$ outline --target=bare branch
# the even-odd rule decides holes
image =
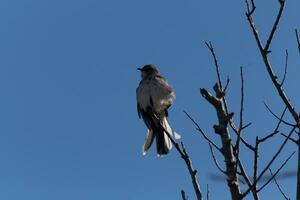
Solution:
[[[279,83],[277,79],[277,77],[274,73],[270,63],[268,59],[269,47],[271,43],[276,30],[278,24],[282,15],[283,10],[285,3],[286,2],[281,0],[280,3],[280,8],[279,10],[276,18],[266,44],[265,47],[263,47],[253,20],[251,15],[253,14],[248,12],[247,11],[246,15],[254,36],[259,49],[264,63],[267,70],[268,74],[272,81],[279,95],[284,103],[288,108],[294,119],[297,124],[299,120],[299,117],[296,111],[287,97],[284,91]]]
[[[241,85],[241,94],[240,109],[240,117],[239,115],[240,119],[239,126],[239,131],[241,131],[243,127],[243,118],[244,102],[244,82],[243,69],[244,68],[240,67],[240,71]]]
[[[202,194],[200,189],[200,185],[198,183],[196,175],[197,174],[197,170],[194,170],[192,164],[192,163],[189,157],[188,153],[187,153],[185,148],[183,142],[181,142],[182,149],[184,156],[184,160],[186,164],[190,174],[192,181],[193,186],[198,200],[202,200]]]
[[[288,140],[291,136],[294,131],[295,131],[296,127],[295,125],[293,128],[288,135],[288,136],[283,142],[280,147],[269,162],[268,163],[266,166],[259,175],[254,181],[251,187],[246,190],[242,195],[242,198],[246,196],[253,188],[255,188],[257,183],[265,173],[270,167],[275,160],[281,152],[283,148],[286,144]]]
[[[160,124],[160,128],[162,128],[175,147],[178,152],[181,156],[181,157],[184,161],[187,167],[191,177],[195,193],[197,197],[197,200],[202,200],[202,195],[199,183],[198,182],[196,174],[197,174],[197,170],[194,170],[192,164],[191,160],[184,146],[183,142],[181,142],[181,144],[182,150],[179,145],[173,138],[170,133],[166,130],[162,124]],[[155,117],[160,121],[158,117],[155,114],[154,118]]]
[[[220,72],[220,68],[215,54],[214,49],[214,48],[211,42],[207,43],[206,41],[205,43],[207,47],[210,51],[213,57],[216,69],[218,81],[218,83],[221,89],[221,91],[223,91],[221,77]]]
[[[285,194],[280,186],[277,181],[276,176],[274,176],[274,181],[276,185],[283,197],[287,200],[289,200],[289,199]],[[272,177],[273,175],[272,170],[270,169],[269,170]]]
[[[238,132],[237,139],[235,147],[236,151],[236,155],[238,158],[239,154],[240,144],[241,139],[241,135],[243,128],[243,119],[244,103],[244,82],[243,73],[243,69],[244,68],[240,67],[240,71],[241,85],[241,93],[240,108],[239,123],[239,127]]]
[[[195,125],[197,127],[196,130],[198,130],[202,135],[209,143],[210,144],[214,146],[217,150],[222,153],[222,152],[221,148],[216,145],[204,132],[196,121],[185,111],[184,112],[188,117]]]
[[[209,185],[207,183],[207,190],[206,195],[206,199],[209,200],[209,191],[210,193],[209,189]]]
[[[250,144],[241,136],[240,137],[240,138],[242,142],[246,147],[252,151],[255,151],[255,148]],[[238,130],[235,126],[233,122],[234,121],[230,121],[229,123],[232,129],[237,136],[238,134]],[[250,123],[246,125],[243,129],[251,125],[251,123]]]
[[[285,66],[284,75],[282,80],[280,84],[281,88],[282,87],[286,78],[288,65],[288,52],[286,49],[285,54],[286,54],[285,59]]]
[[[247,128],[251,125],[253,124],[250,122],[249,123],[242,127],[242,131],[243,130]]]
[[[296,39],[298,47],[299,52],[300,54],[300,38],[299,40],[300,36],[299,38],[298,30],[296,29],[295,28]]]
[[[255,3],[254,5],[254,0],[251,0],[250,3],[251,1],[251,6],[249,5],[249,0],[244,0],[246,1],[247,11],[248,15],[252,15],[256,8]]]
[[[223,101],[226,113],[228,114],[228,110],[226,101],[225,96],[225,92],[229,83],[229,79],[227,76],[227,81],[224,91],[223,89],[221,76],[220,72],[220,68],[218,62],[214,49],[214,48],[211,42],[207,43],[206,41],[205,43],[206,45],[210,51],[212,56],[213,56],[216,72],[218,80],[218,84],[214,85],[219,87],[219,95],[216,95]]]
[[[274,178],[286,164],[295,153],[294,151],[285,161],[277,170],[269,179],[268,181],[261,186],[258,190],[259,193],[265,186],[269,184],[270,181],[274,179]]]
[[[253,171],[253,185],[250,187],[249,188],[255,196],[258,196],[257,186],[257,182],[254,180],[257,180],[258,168],[258,162],[259,154],[258,156],[259,150],[259,140],[257,135],[256,137],[255,146],[255,150],[253,156],[254,156],[253,160],[254,158]]]
[[[229,76],[227,76],[226,84],[224,88],[224,93],[226,93],[228,86],[230,82]]]
[[[283,118],[285,114],[286,110],[287,112],[287,107],[285,107],[285,108],[279,119],[277,124],[274,130],[273,131],[273,132],[266,136],[260,139],[259,138],[259,143],[261,143],[272,137],[279,132],[278,130],[280,125],[283,120]]]
[[[274,131],[268,135],[260,139],[259,138],[259,143],[265,142],[267,140],[275,135],[280,131],[276,130]]]
[[[269,51],[269,47],[271,43],[276,30],[280,20],[284,7],[285,3],[285,1],[284,0],[282,1],[278,1],[280,2],[280,6],[276,19],[274,23],[270,34],[267,40],[267,42],[264,48],[265,53],[267,53]]]
[[[269,107],[265,102],[264,104],[265,106],[272,115],[283,123],[289,126],[293,127],[294,125],[294,124],[287,122],[276,115]]]
[[[184,190],[181,190],[181,192],[182,200],[187,200],[187,198]]]
[[[289,140],[293,142],[298,146],[299,144],[299,140],[297,140],[293,138],[289,138]],[[281,134],[281,135],[287,138],[288,136],[286,134],[282,133]]]
[[[209,142],[210,151],[214,162],[216,166],[219,170],[221,172],[226,175],[226,171],[222,169],[217,160],[213,151],[211,144]]]
[[[218,124],[213,126],[216,133],[220,135],[221,140],[222,144],[222,152],[225,159],[226,169],[227,181],[231,194],[231,199],[240,199],[241,193],[237,175],[236,170],[237,161],[235,157],[232,143],[229,132],[227,127],[229,122],[232,121],[232,116],[233,118],[234,113],[229,113],[225,109],[224,96],[219,97],[221,96],[218,94],[222,93],[221,89],[218,84],[215,84],[214,89],[216,93],[216,96],[212,96],[205,88],[200,89],[201,94],[215,109],[217,113],[218,120]]]
[[[251,187],[252,184],[245,170],[243,165],[240,161],[240,159],[238,162],[239,168],[241,171],[240,175],[243,177],[249,188],[250,187]]]

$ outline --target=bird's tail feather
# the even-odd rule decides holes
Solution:
[[[164,129],[169,133],[171,137],[173,137],[172,130],[168,122],[166,117],[165,116],[162,120],[162,124],[163,128],[160,127],[160,130],[158,130],[157,135],[156,141],[157,145],[157,153],[159,156],[164,155],[165,155],[170,151],[172,147],[172,143],[169,137],[165,132]]]
[[[148,129],[148,130],[144,145],[143,146],[143,155],[147,155],[146,154],[148,150],[151,146],[153,142],[155,137],[156,137],[157,153],[159,156],[164,155],[165,155],[170,151],[172,147],[172,143],[170,139],[167,134],[168,133],[165,133],[164,129],[169,133],[171,137],[173,137],[173,133],[171,128],[168,122],[166,117],[163,117],[161,124],[163,127],[163,128],[159,125],[160,126],[151,127],[154,129]]]
[[[148,149],[149,149],[153,142],[155,135],[153,134],[153,130],[149,129],[148,130],[144,145],[143,146],[143,155],[146,155]]]

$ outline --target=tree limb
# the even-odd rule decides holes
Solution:
[[[276,176],[274,176],[274,181],[278,189],[282,195],[285,199],[285,200],[289,200],[291,199],[287,197],[280,186],[277,181]],[[269,169],[271,176],[273,176],[273,173],[271,169]]]
[[[299,30],[295,29],[296,39],[298,47],[299,52],[300,54],[300,41],[298,31]]]
[[[192,181],[192,182],[197,199],[198,200],[202,200],[202,195],[199,183],[198,182],[196,174],[197,174],[197,170],[194,170],[192,164],[191,160],[184,146],[183,142],[181,142],[181,149],[179,145],[176,141],[175,141],[169,132],[164,128],[162,124],[160,124],[160,126],[164,131],[175,147],[178,152],[181,156],[181,157],[184,161],[187,167],[191,177]],[[156,117],[158,120],[158,117],[157,116],[153,116]]]

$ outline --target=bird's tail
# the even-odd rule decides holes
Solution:
[[[163,117],[160,124],[158,126],[152,127],[154,129],[149,129],[147,134],[145,142],[143,148],[143,155],[145,155],[148,149],[149,149],[153,142],[155,137],[156,137],[157,153],[159,156],[164,155],[165,155],[170,151],[172,147],[172,143],[170,139],[167,134],[164,130],[166,130],[170,135],[172,138],[172,130],[168,122],[166,117]]]
[[[160,126],[161,130],[158,131],[156,140],[157,146],[157,153],[160,157],[160,155],[165,155],[170,151],[172,147],[172,143],[169,137],[165,131],[164,132],[164,128],[169,134],[172,138],[173,137],[172,130],[168,122],[166,117],[164,117],[162,121],[163,130]]]
[[[152,129],[148,129],[148,131],[146,137],[145,142],[143,146],[143,155],[146,155],[147,151],[151,146],[155,137],[155,136]]]

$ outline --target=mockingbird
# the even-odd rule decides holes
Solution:
[[[175,95],[172,89],[169,85],[166,79],[160,75],[158,69],[153,65],[148,64],[142,68],[138,68],[141,72],[141,80],[136,90],[137,102],[137,109],[139,118],[142,117],[148,129],[147,135],[143,147],[143,155],[145,155],[147,151],[153,143],[154,138],[156,138],[157,154],[160,155],[164,155],[168,153],[172,147],[172,143],[168,136],[164,130],[168,131],[168,133],[172,134],[172,130],[167,120],[168,113],[168,109],[171,105],[175,97]]]

